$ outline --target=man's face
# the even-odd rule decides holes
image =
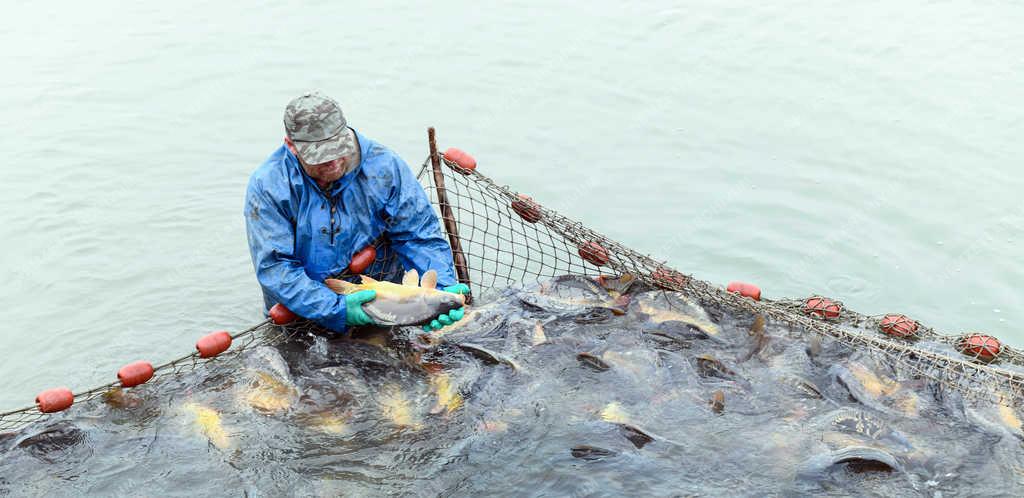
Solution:
[[[299,156],[292,141],[286,137],[285,140],[290,150],[295,154],[306,173],[319,184],[323,186],[327,185],[341,178],[348,169],[352,160],[352,156],[345,156],[328,162],[317,164],[309,164],[304,161]]]

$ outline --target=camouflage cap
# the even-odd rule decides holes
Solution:
[[[322,164],[352,154],[355,149],[355,141],[340,107],[336,101],[317,92],[308,92],[288,102],[284,115],[284,123],[287,135],[293,142],[300,158],[307,164]]]

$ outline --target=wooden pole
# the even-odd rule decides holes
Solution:
[[[434,181],[443,220],[453,254],[454,265],[459,282],[471,286],[466,258],[463,251],[458,233],[458,227],[451,206],[448,202],[441,165],[440,155],[437,149],[434,127],[428,127],[428,137]],[[470,304],[472,300],[472,295],[466,295],[466,304]]]

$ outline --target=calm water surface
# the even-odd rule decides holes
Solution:
[[[352,125],[417,165],[426,155],[425,127],[437,126],[442,147],[455,145],[474,152],[483,172],[621,241],[709,281],[744,279],[759,283],[770,298],[826,293],[867,314],[902,311],[946,332],[984,330],[1024,346],[1020,286],[1024,276],[1021,245],[1024,72],[1024,6],[1018,3],[874,2],[687,2],[658,2],[624,5],[614,2],[513,2],[497,6],[466,2],[352,4],[281,2],[229,6],[190,2],[139,5],[110,2],[12,5],[0,30],[3,180],[0,184],[0,297],[7,321],[0,329],[0,409],[29,404],[37,390],[56,385],[84,388],[111,380],[118,365],[140,358],[158,362],[187,353],[198,335],[214,329],[238,329],[260,320],[260,298],[247,251],[241,209],[249,173],[281,142],[283,104],[300,92],[317,87],[340,100]]]

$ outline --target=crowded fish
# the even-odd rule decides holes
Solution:
[[[0,495],[35,491],[31,484],[62,475],[69,494],[110,489],[96,473],[116,473],[126,487],[161,494],[176,492],[170,484],[150,482],[145,469],[173,465],[178,475],[206,476],[190,482],[196,493],[223,494],[226,489],[288,494],[412,494],[441,495],[498,494],[568,494],[581,485],[597,494],[724,495],[739,481],[765,495],[840,494],[898,495],[999,494],[1024,486],[1024,436],[1021,409],[1010,399],[969,399],[892,362],[811,332],[785,327],[759,315],[727,309],[684,293],[651,288],[628,275],[598,277],[566,276],[497,292],[467,309],[463,320],[445,329],[426,333],[419,327],[390,326],[338,335],[313,328],[274,345],[248,349],[237,363],[216,362],[143,390],[113,390],[99,402],[0,437]],[[418,302],[409,308],[379,289],[380,315],[394,314],[393,323],[415,324],[444,305],[429,304],[430,277],[400,286]],[[127,470],[116,462],[133,461]]]

